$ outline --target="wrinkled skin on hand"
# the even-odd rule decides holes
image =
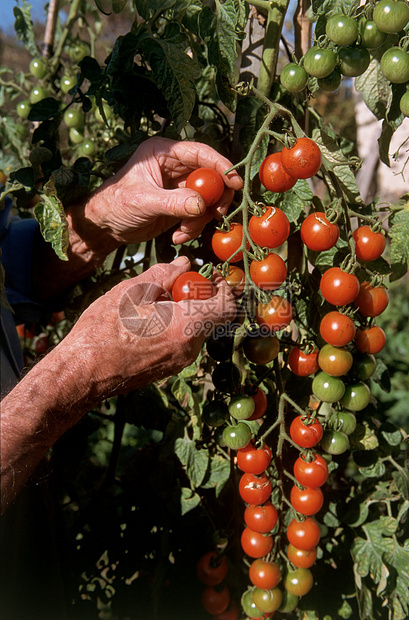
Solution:
[[[157,264],[138,277],[124,281],[93,303],[82,315],[64,342],[68,345],[74,344],[77,355],[89,361],[92,370],[92,380],[100,398],[110,394],[129,391],[158,379],[176,374],[195,360],[206,337],[215,326],[232,320],[237,312],[233,295],[223,278],[215,276],[216,295],[207,301],[188,300],[177,303],[171,301],[169,293],[176,278],[190,268],[189,260],[182,256],[170,264]]]
[[[225,214],[233,198],[235,190],[240,190],[244,183],[235,170],[226,175],[222,174],[233,165],[208,145],[188,141],[180,142],[155,137],[144,142],[120,171],[102,185],[86,204],[86,216],[99,228],[107,231],[118,243],[135,243],[151,239],[180,222],[180,227],[173,233],[173,242],[180,244],[197,237],[207,223],[215,217],[219,219]],[[224,193],[219,202],[206,210],[203,198],[193,190],[185,188],[186,177],[195,169],[201,167],[215,168],[222,176],[226,185]]]

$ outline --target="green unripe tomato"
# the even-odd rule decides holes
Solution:
[[[368,51],[365,47],[358,45],[353,45],[349,46],[346,46],[339,49],[338,55],[340,63],[340,70],[343,75],[347,77],[356,77],[365,72],[369,65],[370,61],[370,56]]]
[[[366,353],[361,354],[359,352],[354,354],[354,360],[353,365],[351,369],[351,374],[355,377],[360,381],[365,381],[371,377],[374,373],[376,369],[376,358],[371,354]]]
[[[30,73],[35,77],[39,79],[41,79],[46,75],[47,71],[47,66],[45,62],[40,58],[33,58],[30,63],[29,68]]]
[[[33,104],[37,103],[45,98],[49,96],[49,94],[46,89],[40,86],[36,86],[38,87],[34,87],[30,93],[29,98],[30,103]]]
[[[400,101],[400,109],[402,113],[404,116],[409,117],[409,90],[407,90],[401,98]]]
[[[248,425],[244,422],[240,422],[235,425],[228,425],[224,428],[223,433],[223,440],[226,446],[231,449],[238,450],[243,448],[248,445],[251,439],[251,431]]]
[[[335,69],[337,62],[336,54],[331,50],[327,48],[321,48],[318,46],[312,46],[306,53],[303,58],[304,67],[308,74],[317,78],[324,78],[331,74]]]
[[[281,590],[277,587],[270,589],[261,589],[256,587],[253,592],[253,600],[257,608],[266,613],[271,613],[277,610],[280,606],[282,602],[283,595]]]
[[[320,88],[325,91],[330,92],[337,90],[342,82],[342,77],[341,73],[339,69],[335,69],[331,74],[323,78],[318,79],[317,81]]]
[[[409,81],[409,54],[400,47],[394,46],[385,51],[381,59],[381,70],[385,77],[392,83],[396,83],[401,84]]]
[[[69,129],[69,135],[70,141],[74,144],[81,144],[84,140],[84,134],[76,128],[73,127]]]
[[[345,385],[340,378],[331,376],[324,372],[318,372],[314,378],[312,384],[312,392],[320,401],[332,403],[340,400],[343,396],[345,391]]]
[[[61,79],[60,85],[60,89],[64,94],[68,94],[71,89],[76,85],[77,81],[76,77],[72,75],[64,75]]]
[[[342,406],[351,411],[360,411],[366,407],[369,404],[371,395],[368,385],[362,382],[360,382],[353,385],[350,385],[345,388],[345,392],[343,396],[340,400]]]
[[[107,122],[112,116],[112,110],[108,103],[104,102],[103,103],[102,105],[104,112]],[[105,125],[105,121],[98,107],[96,107],[95,113],[95,117],[98,122]]]
[[[299,598],[295,595],[284,589],[282,601],[278,611],[285,613],[290,613],[297,608],[299,602]]]
[[[97,148],[94,142],[90,140],[85,140],[80,146],[79,151],[80,155],[86,157],[90,157],[94,156],[97,150]]]
[[[24,100],[24,101],[19,102],[16,107],[16,112],[19,117],[23,119],[27,118],[31,109],[31,106],[29,101],[28,100]]]
[[[381,46],[385,41],[387,37],[387,33],[380,31],[373,20],[367,20],[363,18],[359,23],[359,29],[361,40],[361,45],[369,49],[375,49]]]
[[[355,42],[358,36],[358,22],[353,18],[343,14],[336,14],[329,18],[326,25],[326,34],[329,39],[338,45],[344,46],[345,45],[349,45]]]
[[[355,431],[357,423],[355,415],[351,412],[345,411],[337,412],[337,419],[339,426],[338,430],[346,434],[346,435],[350,435]]]
[[[203,408],[202,415],[203,421],[208,425],[212,427],[218,427],[222,426],[226,422],[228,415],[228,408],[225,402],[221,400],[213,400],[206,403]]]
[[[70,47],[68,51],[68,53],[73,62],[78,63],[89,53],[89,50],[87,44],[83,42],[80,41]]]
[[[295,63],[288,63],[281,72],[280,79],[282,86],[288,91],[294,93],[302,91],[306,86],[309,78],[308,74],[305,69],[301,66]]]
[[[376,4],[373,14],[373,19],[380,31],[391,34],[400,32],[405,27],[409,20],[409,6],[405,0],[382,0]]]
[[[241,394],[232,397],[228,406],[229,414],[234,418],[238,420],[245,420],[250,418],[254,412],[255,408],[255,402],[253,398],[249,395],[245,394]]]
[[[320,444],[321,448],[327,453],[333,455],[339,455],[344,453],[350,446],[348,437],[345,432],[334,430],[325,430],[322,438]]]
[[[85,116],[80,110],[74,109],[68,109],[64,112],[63,119],[67,127],[79,129],[84,125]]]

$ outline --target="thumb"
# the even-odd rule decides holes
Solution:
[[[204,200],[199,193],[187,188],[180,188],[176,189],[157,189],[152,191],[146,196],[145,207],[152,213],[157,216],[159,215],[172,216],[178,219],[182,219],[198,217],[202,215],[206,212],[206,206]]]
[[[156,264],[151,267],[145,272],[135,278],[127,281],[129,286],[127,294],[135,304],[148,304],[159,300],[165,296],[169,301],[169,295],[167,295],[171,289],[176,279],[183,273],[189,270],[190,266],[190,260],[186,257],[180,256],[169,264]]]

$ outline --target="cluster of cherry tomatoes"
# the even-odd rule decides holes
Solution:
[[[108,125],[113,114],[112,109],[105,100],[98,105],[96,101],[92,101],[92,119],[99,125],[98,129],[88,127],[91,117],[87,117],[79,103],[72,103],[72,95],[77,84],[77,76],[75,69],[63,70],[62,74],[50,82],[51,69],[46,59],[39,57],[35,57],[30,61],[29,70],[30,75],[35,81],[26,97],[18,102],[16,108],[17,115],[23,122],[27,119],[33,105],[40,102],[49,97],[57,98],[60,102],[63,124],[68,131],[68,138],[70,146],[78,156],[91,157],[97,153],[96,135],[106,142],[111,136]],[[75,67],[90,51],[88,46],[84,42],[79,42],[68,49],[68,54]]]
[[[340,86],[343,77],[353,78],[365,73],[371,61],[371,52],[383,46],[380,61],[381,72],[393,84],[409,84],[409,56],[405,34],[405,29],[409,21],[409,6],[405,0],[380,0],[374,7],[371,2],[360,8],[359,14],[355,16],[339,13],[332,15],[325,24],[325,36],[318,38],[317,43],[306,52],[299,64],[295,62],[288,63],[283,69],[280,77],[282,86],[290,92],[299,92],[305,89],[311,77],[316,78],[318,87],[325,91],[334,91]],[[400,98],[400,110],[405,116],[409,117],[409,89]]]
[[[198,578],[205,586],[202,591],[201,600],[204,609],[211,615],[214,620],[237,620],[239,613],[238,605],[231,597],[230,591],[225,581],[229,571],[229,564],[225,555],[217,551],[207,551],[199,560],[196,567],[196,573]]]

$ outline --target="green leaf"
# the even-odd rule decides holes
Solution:
[[[372,428],[366,420],[362,420],[361,423],[358,423],[357,427],[353,433],[349,436],[351,447],[351,449],[358,450],[365,450],[369,451],[373,450],[378,447],[379,444],[376,433],[374,428]]]
[[[63,260],[68,260],[67,252],[69,243],[68,225],[62,204],[57,195],[54,183],[53,175],[43,188],[43,193],[41,202],[37,203],[34,208],[34,214],[40,225],[41,232],[45,240],[51,244],[58,257]]]
[[[357,91],[361,93],[366,105],[376,117],[377,119],[381,120],[385,119],[388,102],[391,90],[389,81],[383,76],[378,59],[372,59],[368,68],[365,73],[355,79],[355,87]]]
[[[182,438],[178,438],[175,442],[175,453],[178,457],[184,468],[193,488],[199,487],[204,479],[209,465],[209,458],[210,458],[208,450],[196,448],[196,443],[190,439]]]
[[[42,121],[46,120],[50,118],[54,118],[60,111],[61,103],[57,100],[51,97],[47,97],[32,105],[28,116],[28,120],[33,121]]]
[[[263,122],[265,117],[265,110],[262,101],[254,97],[249,96],[240,99],[237,106],[236,119],[236,125],[239,129],[239,142],[242,149],[243,158],[247,153],[253,142],[259,129]],[[264,135],[260,143],[252,160],[250,175],[252,179],[257,175],[261,164],[266,156],[269,142],[269,135]]]
[[[359,472],[364,476],[368,478],[381,478],[385,474],[386,468],[384,464],[380,460],[374,464],[370,466],[364,467],[359,467]]]
[[[19,7],[14,6],[13,11],[15,18],[15,23],[14,25],[17,36],[24,44],[29,53],[34,57],[38,56],[39,52],[35,41],[35,37],[33,29],[33,23],[31,19],[31,12],[32,6],[27,0],[23,0]]]
[[[203,480],[200,488],[208,489],[215,488],[216,497],[219,497],[221,492],[228,480],[230,475],[230,464],[228,460],[219,455],[214,455],[209,462],[209,467]]]
[[[182,486],[181,493],[181,500],[180,504],[181,508],[181,514],[184,515],[193,509],[197,507],[200,503],[200,496],[191,489]]]
[[[290,222],[296,222],[301,214],[306,211],[312,200],[313,194],[306,180],[298,180],[294,187],[287,191],[280,194],[275,194],[275,199],[273,199],[272,204],[275,204],[281,208],[287,216]]]
[[[81,60],[79,64],[81,71],[82,75],[92,83],[100,83],[104,77],[104,73],[95,58],[87,56]]]
[[[179,132],[189,120],[194,107],[196,95],[195,82],[200,74],[199,64],[187,54],[188,42],[186,38],[181,32],[177,24],[172,24],[164,30],[164,38],[154,38],[150,36],[144,37],[142,43],[143,50],[151,67],[154,79],[158,88],[162,90],[176,126]]]
[[[346,199],[350,202],[359,205],[363,203],[356,181],[355,176],[350,167],[347,157],[344,155],[337,142],[337,136],[328,128],[321,127],[313,130],[312,135],[312,139],[319,144],[322,154],[324,164],[328,171],[326,175],[327,182],[334,186],[335,178]],[[338,193],[334,187],[334,194]]]
[[[408,270],[409,256],[409,195],[402,197],[402,208],[393,214],[393,216],[388,234],[391,240],[390,249],[390,257],[392,274],[389,280],[394,281],[404,276]]]
[[[397,470],[392,472],[392,476],[397,489],[400,494],[405,500],[409,500],[409,475],[405,471],[401,470]]]

